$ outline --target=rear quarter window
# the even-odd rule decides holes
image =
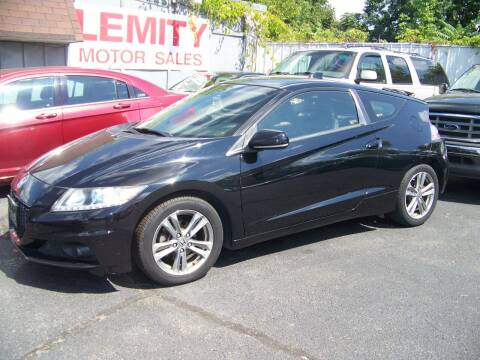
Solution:
[[[136,87],[133,87],[135,98],[142,98],[149,97],[149,95],[147,93],[140,89]]]
[[[359,96],[363,104],[371,123],[372,122],[377,122],[389,120],[395,118],[401,110],[406,102],[406,99],[399,97],[390,95],[367,91],[362,90],[358,90]]]
[[[434,63],[432,60],[412,57],[411,59],[414,67],[417,73],[419,80],[422,85],[432,85],[436,86],[444,83],[449,84],[449,80],[442,67],[439,63]]]

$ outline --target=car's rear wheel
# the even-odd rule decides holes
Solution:
[[[438,198],[439,184],[437,176],[434,170],[430,166],[423,164],[410,169],[405,175],[400,185],[398,196],[396,210],[391,215],[392,219],[404,226],[417,226],[423,224],[432,214]]]
[[[223,244],[223,228],[221,218],[213,207],[207,202],[201,199],[193,197],[179,197],[167,201],[159,205],[143,218],[136,230],[136,259],[139,266],[147,276],[156,282],[163,285],[175,285],[197,280],[205,275],[218,258]]]

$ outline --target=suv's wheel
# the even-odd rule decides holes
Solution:
[[[163,285],[175,285],[197,280],[205,275],[217,259],[222,248],[223,238],[223,228],[221,219],[215,209],[208,203],[201,199],[193,197],[178,197],[162,203],[145,216],[136,229],[136,259],[139,266],[149,278]]]
[[[431,215],[435,207],[438,197],[439,185],[437,176],[434,170],[429,165],[419,165],[407,171],[400,185],[397,202],[397,208],[391,215],[392,219],[404,226],[417,226],[423,224]]]

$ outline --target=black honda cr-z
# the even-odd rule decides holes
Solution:
[[[152,279],[162,284],[180,284],[201,278],[216,261],[222,248],[239,248],[259,242],[355,217],[388,214],[401,225],[414,226],[424,223],[432,214],[439,194],[445,187],[447,174],[445,146],[429,120],[427,104],[402,95],[344,83],[298,78],[258,78],[223,83],[181,101],[147,121],[136,125],[123,125],[103,130],[58,148],[37,160],[15,178],[9,198],[10,237],[28,260],[52,265],[111,273],[130,272],[134,261]]]

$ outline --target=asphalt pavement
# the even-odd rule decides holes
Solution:
[[[441,198],[431,219],[423,226],[416,228],[402,228],[387,220],[374,217],[345,222],[264,243],[238,251],[223,251],[215,267],[200,281],[178,287],[159,288],[139,273],[104,277],[27,263],[13,248],[7,238],[7,216],[5,188],[0,198],[0,359],[73,359],[370,359],[480,359],[480,182],[464,181],[449,185],[448,192]]]

